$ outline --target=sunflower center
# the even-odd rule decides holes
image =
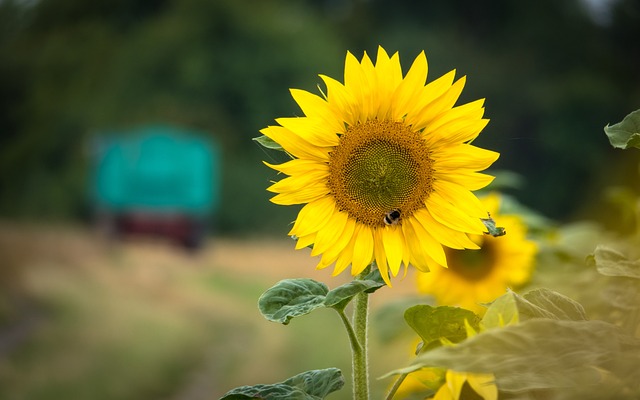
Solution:
[[[339,208],[358,221],[371,227],[378,227],[390,223],[397,223],[413,214],[417,209],[424,207],[424,201],[432,191],[433,171],[433,162],[426,144],[420,135],[402,122],[397,122],[375,119],[349,127],[341,137],[338,145],[330,154],[330,163],[329,186]]]
[[[466,281],[475,282],[482,280],[490,274],[495,264],[495,246],[491,241],[485,240],[480,244],[482,249],[476,250],[462,250],[446,249],[447,262],[450,271],[458,275]]]

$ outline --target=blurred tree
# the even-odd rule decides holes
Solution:
[[[462,101],[486,97],[489,124],[479,144],[503,153],[496,167],[514,170],[527,178],[527,186],[515,193],[529,205],[553,217],[570,218],[586,196],[604,183],[622,155],[609,149],[601,126],[617,121],[640,104],[639,54],[634,43],[640,30],[638,3],[632,0],[611,1],[608,19],[594,19],[583,1],[512,2],[505,0],[483,3],[466,0],[447,2],[409,2],[338,0],[288,2],[284,0],[208,0],[118,1],[43,0],[36,2],[0,1],[0,215],[7,217],[79,217],[86,208],[87,146],[95,132],[150,122],[169,122],[210,132],[224,146],[224,195],[219,227],[225,231],[266,230],[290,217],[290,211],[268,204],[265,188],[272,174],[258,160],[278,156],[263,153],[250,139],[277,117],[300,114],[286,89],[296,87],[317,92],[318,72],[341,78],[345,50],[374,55],[378,44],[400,51],[405,69],[420,50],[427,50],[431,79],[455,67],[459,75],[470,74]]]

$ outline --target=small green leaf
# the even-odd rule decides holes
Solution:
[[[640,279],[640,260],[631,261],[623,254],[611,248],[600,245],[596,247],[596,248],[593,254],[588,257],[588,262],[594,263],[599,273],[606,276],[611,276],[626,277]]]
[[[608,125],[603,129],[608,137],[611,144],[614,148],[627,149],[631,147],[640,148],[640,110],[636,110],[625,117],[621,122],[611,126]]]
[[[382,279],[378,269],[374,269],[372,272],[365,276],[363,280],[355,280],[331,290],[326,296],[325,302],[325,306],[340,309],[344,309],[354,296],[362,292],[371,293],[386,285]]]
[[[299,316],[306,315],[317,308],[324,307],[325,296],[328,292],[328,287],[324,284],[311,279],[301,278],[296,279],[288,279],[280,281],[274,286],[266,291],[260,298],[258,302],[259,309],[263,316],[270,321],[288,324],[292,318]]]
[[[266,148],[275,150],[284,151],[283,147],[281,145],[270,138],[264,135],[261,136],[257,137],[256,137],[252,139],[261,145]]]
[[[570,321],[546,319],[532,319],[516,325],[484,331],[454,346],[442,346],[420,354],[412,366],[394,371],[389,374],[409,373],[425,367],[439,366],[463,372],[476,373],[495,373],[497,386],[503,391],[514,392],[530,390],[579,387],[590,384],[592,389],[600,382],[604,373],[611,368],[627,368],[628,362],[640,362],[640,353],[637,341],[629,345],[622,345],[628,340],[620,334],[616,326],[600,321]],[[625,361],[618,364],[612,361],[619,360]]]
[[[473,328],[477,331],[480,319],[476,314],[468,310],[456,307],[445,306],[435,307],[428,305],[416,305],[406,310],[404,314],[405,320],[410,327],[421,337],[424,342],[424,348],[429,348],[440,344],[440,339],[445,339],[451,342],[456,343],[463,341],[467,336],[465,321]]]
[[[501,227],[497,227],[495,222],[489,213],[488,218],[480,218],[483,223],[487,229],[488,231],[484,234],[488,234],[494,237],[505,236],[506,232],[505,228]]]
[[[276,400],[294,399],[295,400],[318,400],[323,399],[331,393],[340,389],[344,386],[344,378],[340,370],[336,368],[327,368],[329,369],[307,371],[290,378],[283,382],[274,384],[263,384],[251,386],[243,386],[232,390],[225,394],[220,400],[238,400],[253,399]]]

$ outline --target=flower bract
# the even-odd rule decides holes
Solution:
[[[263,129],[261,133],[281,146],[293,159],[278,165],[266,164],[286,176],[267,189],[276,194],[270,201],[283,205],[303,205],[289,234],[298,237],[297,248],[312,246],[312,256],[321,256],[318,269],[334,265],[335,276],[350,267],[355,277],[374,261],[386,282],[390,284],[389,275],[396,276],[402,266],[412,265],[422,271],[447,266],[447,261],[443,245],[455,249],[478,248],[466,234],[482,234],[485,228],[480,218],[486,218],[487,212],[472,191],[485,187],[494,178],[479,172],[490,166],[498,157],[498,153],[480,148],[471,144],[488,122],[484,117],[484,99],[455,106],[466,82],[465,76],[456,80],[454,70],[427,84],[428,63],[424,52],[420,53],[404,76],[397,52],[391,56],[379,46],[375,65],[366,52],[360,61],[352,53],[347,53],[343,83],[324,75],[320,76],[327,88],[319,96],[296,88],[290,91],[305,116],[276,119],[277,124]]]

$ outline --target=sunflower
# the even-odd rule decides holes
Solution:
[[[470,145],[489,121],[483,118],[483,99],[454,107],[465,85],[465,76],[454,81],[455,70],[426,85],[427,61],[424,52],[420,53],[404,77],[397,52],[391,57],[379,46],[375,65],[365,52],[361,61],[348,52],[345,63],[344,84],[320,74],[327,91],[320,96],[302,90],[292,89],[291,94],[304,113],[304,117],[276,118],[277,125],[262,129],[261,133],[281,146],[293,159],[282,164],[268,166],[288,176],[270,186],[268,190],[277,194],[270,201],[282,205],[303,204],[289,234],[298,238],[296,249],[312,246],[312,256],[321,255],[318,269],[334,265],[334,276],[351,266],[352,275],[359,275],[373,260],[389,285],[389,273],[396,277],[402,264],[406,268],[410,264],[422,271],[448,264],[442,245],[457,249],[478,247],[466,234],[482,234],[485,228],[480,218],[486,218],[487,212],[472,191],[488,185],[494,177],[477,172],[488,168],[498,157],[498,153]]]
[[[504,293],[506,289],[520,286],[528,281],[534,267],[537,250],[536,243],[526,238],[527,229],[521,218],[515,215],[501,215],[499,211],[501,199],[498,194],[493,193],[482,199],[483,205],[507,232],[505,236],[495,238],[489,235],[472,236],[472,240],[480,246],[481,250],[471,251],[445,249],[448,266],[447,269],[440,268],[432,270],[429,274],[418,273],[417,279],[419,291],[434,296],[439,304],[460,306],[480,313],[485,309],[479,303],[488,303]]]

